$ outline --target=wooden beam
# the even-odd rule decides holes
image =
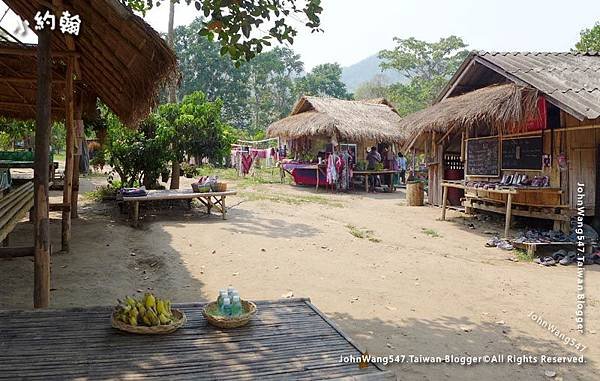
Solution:
[[[51,103],[52,89],[51,85],[52,73],[51,42],[51,31],[47,28],[38,32],[37,59],[38,63],[37,70],[38,81],[37,85],[35,147],[34,184],[34,308],[45,308],[49,306],[50,288],[50,260],[49,203],[48,199],[49,193],[49,144],[51,129]]]
[[[69,204],[59,203],[52,203],[50,204],[49,205],[49,211],[52,212],[56,212],[60,211],[61,212],[67,210],[65,211],[70,211],[70,206],[71,208],[70,202]]]
[[[0,258],[10,258],[19,257],[34,256],[34,247],[0,247]]]
[[[63,188],[63,204],[70,208],[62,210],[62,225],[61,234],[62,250],[66,252],[70,252],[71,226],[71,213],[70,209],[71,205],[73,176],[74,155],[75,133],[74,110],[74,89],[73,85],[74,67],[74,59],[70,58],[67,63],[67,81],[65,91],[65,99],[66,113],[65,117],[66,133],[66,153],[64,177]]]

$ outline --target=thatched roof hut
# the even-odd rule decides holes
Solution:
[[[379,99],[364,101],[354,101],[308,96],[303,96],[296,104],[289,116],[270,125],[267,130],[267,135],[273,137],[280,137],[290,139],[311,136],[327,136],[350,141],[360,141],[371,140],[391,142],[403,142],[407,134],[399,126],[401,118],[385,99]]]
[[[53,114],[56,119],[65,114],[61,109],[63,102],[60,98],[65,77],[64,65],[59,65],[67,57],[76,57],[75,72],[78,80],[77,89],[97,96],[114,111],[125,124],[134,125],[147,116],[156,104],[158,91],[164,83],[175,75],[177,62],[174,53],[155,30],[116,0],[104,0],[86,1],[64,0],[56,3],[40,0],[5,0],[6,4],[19,16],[31,25],[35,25],[34,17],[37,12],[51,5],[58,22],[63,9],[68,9],[72,15],[80,15],[81,27],[78,37],[61,33],[58,27],[52,32],[52,47],[54,60],[53,101]],[[35,119],[35,83],[36,51],[33,45],[2,44],[0,48],[3,62],[8,63],[0,68],[0,94],[5,94],[0,100],[0,107],[4,115],[21,119]]]
[[[420,135],[434,131],[443,134],[456,129],[467,129],[485,124],[496,131],[518,133],[520,128],[524,127],[522,122],[534,116],[537,111],[537,90],[513,84],[504,84],[485,87],[462,95],[445,99],[425,109],[402,118],[400,125],[409,135],[404,148],[406,149],[413,145]]]

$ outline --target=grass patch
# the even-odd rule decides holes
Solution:
[[[347,224],[346,227],[351,235],[352,235],[357,238],[362,239],[367,239],[371,242],[378,243],[382,241],[378,238],[374,237],[374,233],[372,230],[368,230],[362,229],[350,224]]]
[[[93,201],[100,202],[104,201],[107,198],[111,198],[116,196],[116,189],[109,185],[104,185],[96,188],[95,190],[87,192],[84,195],[85,198]]]
[[[424,228],[422,228],[422,233],[430,237],[434,238],[438,238],[442,237],[438,232],[432,229]]]
[[[240,192],[239,195],[249,201],[269,201],[293,205],[298,205],[310,203],[334,207],[343,207],[343,203],[331,200],[325,197],[316,195],[293,195],[278,193],[250,192]]]
[[[526,250],[516,248],[515,250],[514,248],[514,254],[517,259],[521,262],[532,262],[535,256],[528,254]]]

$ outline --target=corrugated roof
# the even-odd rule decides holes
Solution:
[[[475,52],[467,59],[453,80],[460,80],[460,72],[469,68],[468,64],[473,60],[505,76],[514,82],[536,88],[545,95],[548,100],[565,111],[580,119],[595,119],[600,117],[600,52],[581,53],[567,52],[562,53],[544,52]]]

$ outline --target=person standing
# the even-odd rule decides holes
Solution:
[[[399,176],[402,184],[405,184],[406,180],[405,180],[407,164],[407,160],[401,152],[398,152],[397,163],[399,172]]]

